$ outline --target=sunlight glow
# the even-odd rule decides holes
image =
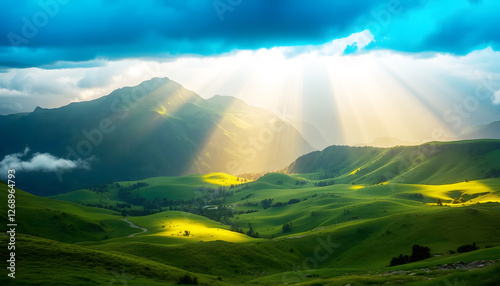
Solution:
[[[9,72],[4,76],[9,79],[18,78],[30,83],[26,90],[0,89],[0,95],[18,96],[53,95],[63,91],[65,96],[47,107],[66,104],[70,101],[80,101],[96,99],[126,85],[132,86],[153,77],[168,77],[206,99],[218,95],[234,96],[243,100],[248,104],[270,110],[303,132],[315,127],[324,138],[325,146],[334,144],[369,145],[379,138],[396,138],[408,145],[413,145],[434,140],[452,140],[468,127],[487,123],[498,116],[494,106],[500,102],[500,90],[489,83],[497,76],[495,62],[500,57],[500,53],[489,47],[463,56],[444,54],[414,56],[387,50],[365,50],[366,46],[374,42],[374,36],[367,30],[339,39],[318,45],[286,46],[255,50],[235,50],[221,55],[204,57],[184,56],[163,62],[130,59],[117,61],[98,60],[87,64],[100,67],[65,69],[48,69],[30,68]],[[489,97],[479,100],[479,107],[461,117],[461,125],[454,127],[454,121],[446,118],[445,113],[463,104],[464,98],[473,96],[478,87],[493,94]],[[159,102],[159,114],[164,116],[162,105],[169,115],[173,115],[189,101],[183,96],[181,100],[171,99]],[[355,45],[358,49],[352,54],[344,54],[346,47]],[[45,83],[56,77],[56,86],[47,90]],[[438,129],[444,132],[443,138],[434,138],[433,132]]]
[[[167,114],[167,110],[166,109],[163,105],[160,105],[156,108],[152,110],[158,113],[158,114],[165,115]]]

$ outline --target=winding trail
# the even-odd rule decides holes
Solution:
[[[141,229],[143,231],[141,232],[132,234],[127,237],[132,237],[138,234],[144,233],[148,231],[148,229],[146,228],[140,227],[134,224],[133,222],[129,221],[125,218],[126,219],[121,219],[126,222],[133,228]]]

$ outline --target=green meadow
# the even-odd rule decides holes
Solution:
[[[300,158],[286,170],[251,179],[219,173],[178,177],[159,177],[136,181],[116,182],[46,198],[35,196],[21,190],[16,191],[17,247],[17,278],[12,285],[156,285],[194,284],[203,285],[284,285],[498,285],[500,278],[500,179],[487,174],[490,169],[498,167],[498,150],[490,145],[497,141],[465,142],[438,144],[431,155],[412,157],[415,161],[405,168],[393,168],[400,158],[412,153],[412,148],[369,148],[349,149],[340,158],[330,157],[328,147],[321,156],[314,153]],[[430,258],[390,267],[392,257],[411,254],[414,244],[430,248]],[[475,248],[467,252],[458,251],[461,246],[474,244]],[[0,217],[6,219],[6,206],[2,204]],[[2,194],[6,196],[6,185],[3,181],[0,186]],[[8,280],[2,275],[2,286]],[[470,149],[471,144],[477,144],[477,149]],[[8,239],[3,230],[2,240]],[[140,228],[132,228],[128,221]],[[333,161],[338,169],[330,167]]]

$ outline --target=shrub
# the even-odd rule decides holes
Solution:
[[[471,245],[463,245],[457,248],[457,252],[459,253],[463,253],[473,251],[478,249],[480,248],[476,246],[475,242]]]
[[[412,248],[412,252],[411,256],[401,254],[397,257],[393,257],[390,263],[390,266],[393,266],[405,264],[412,262],[420,261],[428,258],[431,256],[429,247],[422,246],[415,244]]]
[[[192,285],[199,285],[197,277],[192,278],[190,275],[186,274],[180,278],[179,279],[177,284]]]
[[[282,229],[283,233],[287,233],[291,231],[292,229],[292,222],[288,223],[287,223],[283,225]]]

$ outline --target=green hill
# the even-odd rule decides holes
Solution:
[[[387,183],[371,186],[340,184],[319,187],[300,176],[281,174],[268,174],[258,180],[231,188],[233,196],[226,196],[214,211],[224,206],[232,210],[233,215],[221,221],[230,221],[232,225],[183,211],[163,211],[151,215],[126,218],[139,227],[146,228],[145,232],[132,228],[113,211],[83,206],[75,203],[38,197],[17,189],[19,219],[18,237],[19,255],[23,261],[18,271],[21,278],[15,282],[29,286],[33,280],[42,285],[97,284],[119,283],[122,279],[131,285],[157,285],[161,283],[176,284],[185,274],[209,285],[240,284],[274,285],[288,283],[339,285],[346,283],[353,285],[411,283],[426,283],[426,276],[441,281],[464,279],[476,285],[487,285],[486,281],[500,281],[496,274],[500,257],[500,226],[499,221],[500,181],[496,179],[479,180],[446,185],[432,185]],[[150,178],[150,184],[184,184],[193,187],[220,186],[235,179],[222,173],[174,178]],[[432,257],[423,261],[395,267],[388,267],[390,260],[400,254],[409,254],[414,243],[430,247]],[[460,261],[477,265],[468,272],[457,270],[438,270],[444,264],[452,264]],[[475,242],[480,249],[469,253],[453,253],[458,247]],[[252,228],[260,236],[252,237],[231,230],[235,224],[246,233]],[[271,205],[265,209],[263,199],[273,199]],[[490,280],[477,280],[477,275],[488,275]],[[418,275],[387,274],[393,271]],[[444,207],[435,204],[437,198],[443,201]],[[74,232],[67,232],[70,223],[75,227]],[[193,209],[194,205],[185,205],[186,210]],[[464,199],[459,203],[452,203],[457,198]],[[284,224],[290,224],[290,228],[285,231]],[[138,182],[120,182],[133,185]],[[1,212],[6,213],[4,205]]]
[[[389,148],[334,146],[329,147],[324,150],[311,153],[300,157],[286,169],[288,173],[310,174],[307,178],[314,180],[325,178],[334,178],[341,183],[375,184],[387,181],[406,183],[439,184],[455,183],[466,180],[474,180],[500,176],[500,140],[471,140],[469,141],[445,142],[432,142],[416,146],[405,146]]]
[[[5,285],[176,285],[180,278],[186,275],[197,278],[200,283],[223,284],[223,282],[217,281],[216,277],[210,275],[194,274],[183,270],[150,260],[145,257],[128,255],[106,251],[94,250],[89,248],[21,234],[17,236],[17,251],[18,263],[15,280],[4,275],[0,276],[0,284]],[[3,248],[2,255],[6,254]]]
[[[36,196],[18,189],[16,189],[16,220],[19,222],[18,231],[25,234],[59,241],[72,243],[82,241],[93,241],[125,236],[137,232],[137,230],[131,229],[127,223],[121,220],[119,213],[109,210],[84,206],[80,204],[50,199]],[[0,209],[1,211],[0,216],[3,221],[7,221],[7,207],[5,203]],[[7,187],[4,181],[0,181],[0,191],[3,197],[7,197]],[[2,226],[3,230],[6,226]]]
[[[200,285],[270,285],[291,284],[310,285],[446,285],[450,283],[463,283],[473,285],[496,285],[500,280],[500,180],[497,176],[499,142],[495,140],[478,140],[428,144],[410,147],[383,148],[334,146],[302,157],[287,169],[288,173],[269,173],[253,181],[222,173],[212,173],[179,177],[157,177],[136,181],[119,181],[45,198],[16,189],[16,211],[18,247],[20,285],[115,284],[145,285],[174,284],[196,277]],[[429,248],[429,257],[423,260],[390,267],[393,257],[411,255],[414,244]],[[397,166],[408,155],[414,162],[405,169]],[[4,203],[0,208],[1,218],[7,220],[7,207]],[[372,181],[392,171],[399,173],[384,180]],[[3,181],[0,187],[5,198],[7,187]],[[81,205],[92,204],[100,208]],[[8,281],[4,275],[0,282]]]

